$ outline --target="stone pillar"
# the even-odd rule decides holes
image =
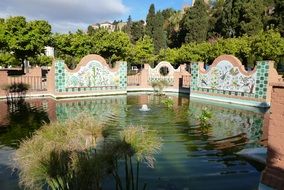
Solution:
[[[284,189],[284,83],[271,83],[272,86],[271,103],[269,122],[268,133],[268,142],[267,164],[265,169],[262,174],[261,182],[266,185],[276,189]]]
[[[144,64],[144,69],[141,70],[141,74],[140,83],[141,88],[147,88],[151,87],[148,83],[149,75],[149,71],[150,65],[148,64]]]
[[[0,96],[6,96],[6,94],[4,90],[3,91],[4,86],[8,84],[8,74],[6,70],[2,70],[4,71],[0,71]]]
[[[173,88],[175,89],[179,89],[181,86],[181,81],[182,77],[181,72],[174,72],[174,81]]]
[[[53,63],[50,69],[50,70],[47,75],[47,92],[53,95],[55,94],[55,79],[56,81],[55,76],[55,61],[53,61]]]

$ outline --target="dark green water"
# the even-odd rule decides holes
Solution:
[[[74,100],[62,100],[58,101],[46,99],[28,101],[24,106],[13,108],[1,109],[1,115],[5,116],[2,122],[0,137],[0,189],[19,189],[17,175],[11,173],[9,157],[17,147],[20,140],[30,135],[45,122],[52,120],[64,120],[84,111],[91,113],[100,121],[107,125],[113,126],[114,130],[127,125],[142,125],[157,130],[163,141],[162,151],[157,155],[154,169],[141,165],[140,184],[146,183],[149,189],[189,190],[206,189],[235,189],[250,190],[257,189],[261,172],[248,162],[234,154],[245,148],[260,146],[262,136],[263,112],[256,109],[226,105],[213,104],[202,101],[189,101],[188,97],[172,96],[175,105],[170,110],[161,103],[161,97],[150,95],[130,95],[122,96],[86,99]],[[205,107],[213,114],[210,121],[212,125],[207,131],[200,127],[198,118]],[[151,111],[143,112],[139,110],[142,104],[147,104]],[[113,189],[107,178],[104,182],[105,189]],[[4,108],[5,102],[0,102]]]

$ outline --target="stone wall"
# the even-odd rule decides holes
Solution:
[[[271,104],[269,120],[268,129],[268,147],[267,164],[265,169],[262,174],[261,182],[266,185],[267,185],[276,189],[284,189],[284,83],[272,83],[271,86],[273,87],[271,97]]]
[[[152,85],[153,82],[162,81],[167,81],[168,85],[165,89],[165,91],[185,92],[189,92],[190,73],[186,70],[186,66],[185,64],[181,65],[176,69],[172,66],[172,64],[166,61],[161,61],[155,68],[151,68],[150,64],[145,64],[143,69],[138,73],[136,75],[128,76],[128,91],[136,91],[153,90]],[[187,82],[189,84],[183,84]]]

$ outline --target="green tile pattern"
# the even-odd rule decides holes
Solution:
[[[122,89],[126,89],[127,87],[127,62],[121,62],[119,70],[119,88]]]
[[[64,67],[64,65],[65,65],[63,60],[58,60],[57,62],[56,60],[55,67],[55,87],[56,92],[65,92],[65,81],[66,71]]]
[[[195,91],[198,90],[197,83],[198,85],[199,71],[199,64],[197,63],[191,63],[191,90]]]
[[[267,90],[269,81],[269,62],[267,61],[260,61],[262,62],[258,62],[256,67],[257,69],[256,73],[255,73],[251,76],[247,77],[243,76],[238,77],[238,80],[242,80],[241,81],[244,85],[246,81],[250,80],[251,84],[248,86],[250,90],[236,89],[236,87],[233,88],[236,90],[232,90],[217,88],[212,88],[205,87],[200,84],[203,82],[208,83],[212,83],[213,79],[209,77],[204,77],[204,74],[200,73],[199,67],[199,63],[192,63],[191,66],[191,90],[197,92],[201,92],[219,94],[233,96],[237,96],[249,98],[256,98],[261,100],[266,99]],[[238,72],[238,70],[234,68],[231,73],[233,73],[233,74]],[[219,84],[220,80],[216,79],[219,83],[217,85],[221,86]],[[226,77],[230,78],[231,79],[232,77],[227,75]],[[214,72],[214,68],[212,69],[211,67],[211,71],[213,70]],[[239,84],[241,83],[237,83],[235,84]],[[243,85],[238,85],[241,86]]]
[[[85,65],[80,67],[80,69],[76,72],[70,72],[65,69],[64,65],[64,61],[56,61],[55,66],[55,87],[56,92],[87,92],[109,90],[125,90],[127,86],[127,62],[122,62],[119,67],[118,71],[112,71],[106,66],[98,61],[94,60],[89,62]]]
[[[269,62],[267,61],[262,61],[258,62],[256,67],[257,67],[256,84],[256,91],[254,95],[255,98],[264,99],[266,99],[267,90],[269,81]]]

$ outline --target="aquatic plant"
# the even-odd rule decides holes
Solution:
[[[10,104],[23,102],[24,99],[27,91],[29,90],[30,86],[30,85],[20,82],[21,83],[16,83],[8,84],[4,86],[3,85],[3,90],[5,90],[6,94],[7,103]]]
[[[168,81],[164,80],[159,80],[157,81],[153,81],[151,84],[152,88],[153,87],[155,94],[159,95],[163,95],[164,94],[163,92],[164,88],[168,87],[166,86],[170,86],[169,85]]]
[[[200,116],[198,118],[200,122],[200,125],[203,130],[208,130],[209,127],[211,127],[210,119],[212,118],[212,112],[208,110],[208,108],[206,107],[202,109],[201,112]]]
[[[172,98],[168,97],[166,98],[161,100],[161,103],[167,107],[168,108],[173,108],[174,102]]]
[[[118,135],[108,136],[106,132],[108,128],[97,122],[90,114],[84,113],[72,119],[62,122],[56,122],[44,126],[35,133],[32,138],[24,140],[20,145],[13,158],[15,163],[14,167],[19,169],[20,184],[29,189],[41,189],[46,186],[50,189],[58,189],[62,190],[69,189],[102,189],[101,182],[107,176],[112,175],[116,183],[116,189],[123,189],[124,186],[127,189],[138,190],[139,164],[144,159],[148,165],[153,167],[154,158],[153,154],[157,153],[161,146],[161,142],[154,132],[142,127],[125,127]],[[123,185],[120,175],[118,171],[120,160],[125,160],[125,171],[126,176],[125,185]],[[135,184],[132,162],[134,156],[137,162],[136,182]]]
[[[139,169],[141,161],[145,161],[148,166],[153,168],[155,159],[153,154],[157,154],[160,150],[161,146],[161,138],[158,137],[156,132],[140,126],[129,126],[120,132],[120,138],[124,140],[121,141],[125,143],[130,149],[124,152],[125,166],[126,182],[126,190],[139,190]],[[136,159],[136,179],[134,179],[134,176],[132,159],[133,155]],[[147,188],[145,183],[143,189]]]
[[[81,116],[64,122],[57,122],[43,126],[40,130],[36,131],[32,138],[22,141],[19,148],[14,155],[14,160],[17,168],[19,168],[20,183],[30,189],[40,189],[46,184],[54,189],[58,189],[59,185],[60,184],[70,185],[69,182],[72,181],[68,176],[72,176],[70,173],[77,171],[78,165],[75,158],[76,158],[81,154],[85,154],[87,150],[91,150],[97,147],[97,146],[103,139],[103,133],[104,127],[96,122],[93,118],[86,114],[79,115]],[[52,164],[57,160],[58,165]],[[53,185],[56,180],[58,185]],[[62,187],[60,189],[67,189]]]

